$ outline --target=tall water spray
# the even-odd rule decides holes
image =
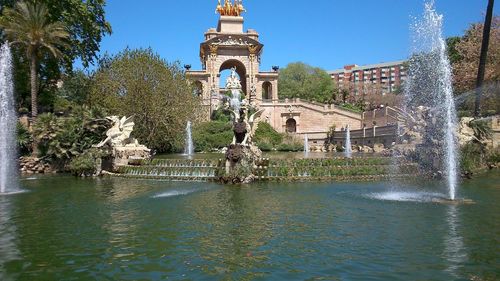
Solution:
[[[192,137],[192,128],[191,121],[188,121],[186,127],[186,132],[185,143],[184,154],[188,156],[192,156],[194,153],[194,147]]]
[[[16,139],[16,125],[17,119],[14,102],[12,75],[12,56],[7,42],[1,46],[0,53],[0,193],[10,192],[17,190],[17,162],[16,158],[17,154]]]
[[[405,89],[405,107],[408,112],[421,112],[426,124],[423,135],[425,148],[421,151],[430,155],[428,162],[435,162],[435,158],[439,158],[438,165],[432,163],[433,169],[439,168],[444,170],[450,199],[455,200],[457,180],[457,142],[454,135],[457,125],[456,111],[453,96],[451,67],[447,54],[446,44],[442,32],[443,16],[436,13],[433,1],[425,4],[425,11],[422,19],[416,20],[412,27],[413,34],[412,43],[412,55],[409,62],[408,76]]]
[[[346,128],[345,141],[345,155],[347,158],[351,158],[352,156],[352,149],[350,133],[350,128],[348,124]]]

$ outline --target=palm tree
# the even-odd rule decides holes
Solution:
[[[480,105],[482,92],[482,87],[484,79],[487,56],[490,38],[490,32],[492,20],[493,8],[494,4],[494,0],[488,0],[487,13],[486,12],[485,23],[483,29],[483,34],[481,50],[480,55],[480,59],[476,84],[476,95],[474,115],[475,117],[479,117],[481,113],[481,109]]]
[[[60,22],[48,23],[48,18],[49,14],[46,5],[37,1],[33,3],[21,1],[16,3],[15,8],[5,8],[3,15],[0,19],[0,27],[5,35],[12,45],[16,44],[23,45],[26,50],[26,55],[30,62],[31,101],[32,107],[32,117],[35,118],[38,114],[37,96],[38,92],[38,82],[37,84],[39,59],[42,55],[44,51],[48,51],[56,58],[60,58],[64,55],[60,49],[68,46],[66,39],[70,38],[64,24]]]

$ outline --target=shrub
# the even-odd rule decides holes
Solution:
[[[74,157],[69,163],[68,168],[73,175],[78,176],[82,176],[82,177],[95,175],[98,170],[100,163],[100,159],[107,154],[97,149],[89,149],[83,153],[78,156]]]
[[[295,152],[302,151],[304,148],[303,141],[291,135],[285,135],[283,142],[277,146],[277,150],[280,151],[284,151]]]
[[[258,127],[255,133],[254,140],[257,143],[267,143],[273,146],[275,146],[279,144],[283,141],[283,135],[279,133],[269,124],[265,122],[259,122]]]
[[[45,156],[55,164],[59,164],[63,166],[68,163],[70,159],[81,154],[95,144],[99,143],[105,136],[105,132],[110,126],[109,121],[99,118],[97,111],[89,110],[85,108],[77,108],[67,117],[58,117],[50,113],[39,115],[34,127],[33,135],[37,142],[40,156]]]
[[[205,122],[195,125],[193,129],[193,139],[196,152],[197,151],[202,151],[207,152],[216,149],[220,149],[228,145],[232,142],[233,134],[232,129],[232,125],[230,122],[214,121],[209,122]]]
[[[262,151],[272,151],[273,149],[273,145],[267,142],[257,142],[256,144],[258,148]]]
[[[229,110],[221,108],[222,109],[218,109],[212,112],[211,120],[216,121],[226,122],[230,122],[231,120],[231,114]]]
[[[485,149],[484,145],[480,143],[476,142],[470,142],[465,145],[461,147],[460,162],[460,167],[461,171],[472,171],[484,165]]]
[[[17,144],[20,150],[21,155],[25,155],[30,153],[32,149],[32,147],[33,139],[31,134],[25,126],[18,122],[17,125]]]

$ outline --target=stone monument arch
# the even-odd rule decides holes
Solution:
[[[261,57],[264,45],[259,42],[259,35],[255,30],[249,29],[245,32],[243,28],[244,19],[242,15],[245,10],[241,1],[232,2],[229,0],[225,0],[223,4],[219,2],[215,11],[220,14],[217,28],[210,28],[204,35],[204,40],[200,45],[199,55],[201,62],[202,70],[194,70],[186,72],[187,77],[194,81],[198,85],[203,85],[203,92],[199,95],[203,100],[203,104],[206,108],[209,117],[213,110],[217,108],[220,103],[220,94],[226,91],[220,87],[220,72],[235,67],[236,71],[240,78],[243,93],[249,98],[249,102],[257,104],[261,103],[263,98],[262,95],[263,83],[268,82],[272,90],[268,91],[274,94],[272,98],[277,100],[278,75],[278,71],[270,71],[266,72],[260,71],[260,65]]]
[[[222,93],[227,92],[226,81],[221,81],[220,72],[225,70],[232,69],[238,74],[242,91],[250,105],[257,105],[262,110],[263,122],[268,122],[277,132],[294,134],[303,139],[302,135],[308,134],[308,140],[314,145],[321,144],[327,137],[331,127],[341,128],[347,124],[354,130],[361,128],[362,115],[333,105],[314,103],[296,98],[279,100],[278,95],[278,68],[270,71],[261,71],[260,66],[264,46],[259,40],[259,35],[255,30],[249,29],[245,31],[243,27],[244,19],[242,15],[245,10],[241,0],[225,0],[217,2],[216,11],[219,15],[217,28],[210,28],[204,35],[204,41],[200,44],[199,53],[202,69],[187,71],[186,75],[195,85],[206,113],[204,119],[209,120],[213,110],[218,108],[223,97]]]

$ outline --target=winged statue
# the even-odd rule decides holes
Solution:
[[[247,125],[247,130],[248,132],[243,142],[242,143],[243,145],[252,144],[254,135],[255,135],[257,128],[258,130],[258,125],[260,121],[262,115],[265,110],[264,109],[260,109],[249,117],[248,121],[246,121]]]
[[[106,133],[107,138],[94,147],[100,148],[109,143],[112,147],[116,147],[125,146],[129,144],[137,144],[137,140],[130,138],[130,134],[132,133],[134,125],[135,125],[133,121],[133,116],[127,117],[125,116],[121,118],[117,116],[111,116],[106,118],[114,124],[112,126]]]

